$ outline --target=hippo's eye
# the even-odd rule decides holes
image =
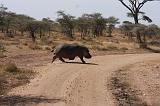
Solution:
[[[88,55],[89,52],[87,51],[85,51],[83,52],[84,56]]]

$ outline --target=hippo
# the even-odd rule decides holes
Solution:
[[[54,52],[54,57],[53,55],[52,63],[54,62],[56,58],[59,58],[59,60],[62,60],[60,61],[65,62],[63,58],[70,59],[68,60],[73,60],[76,58],[74,57],[79,57],[83,63],[86,63],[83,58],[84,57],[88,59],[90,59],[92,57],[89,52],[89,49],[87,47],[78,45],[79,44],[59,44],[59,45],[54,48],[56,49],[54,49],[50,52]]]

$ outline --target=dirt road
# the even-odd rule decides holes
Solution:
[[[13,104],[18,105],[29,105],[48,106],[116,106],[112,93],[108,86],[108,84],[114,72],[122,67],[139,62],[160,59],[160,54],[130,54],[126,55],[116,55],[96,56],[91,59],[86,61],[90,64],[70,63],[62,63],[59,61],[54,62],[56,63],[50,64],[50,63],[46,66],[42,67],[39,69],[40,73],[36,78],[31,81],[31,83],[25,86],[14,89],[13,90],[13,91],[9,93],[9,95],[13,95],[12,100],[13,100]],[[76,61],[80,61],[78,58]],[[20,101],[18,102],[16,104],[16,101]]]

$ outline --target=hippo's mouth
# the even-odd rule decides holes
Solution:
[[[88,59],[89,59],[93,56],[90,55],[88,56],[84,57]]]

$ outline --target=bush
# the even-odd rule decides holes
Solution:
[[[5,66],[5,70],[6,72],[15,73],[19,71],[19,70],[15,64],[11,63],[10,63]]]
[[[125,51],[129,50],[127,49],[129,48],[123,47],[121,48],[120,49],[120,50]]]
[[[116,46],[112,45],[108,45],[107,48],[109,50],[118,50],[118,48]]]
[[[41,46],[34,44],[30,44],[28,47],[33,50],[42,50],[43,48]]]
[[[0,52],[5,52],[5,48],[1,42],[0,45]]]
[[[6,77],[1,75],[0,76],[0,95],[4,94],[6,92],[8,83]]]
[[[51,48],[47,46],[46,48],[45,46],[45,50],[51,50]]]
[[[5,50],[6,51],[4,46],[0,43],[0,58],[6,57],[4,54]]]

